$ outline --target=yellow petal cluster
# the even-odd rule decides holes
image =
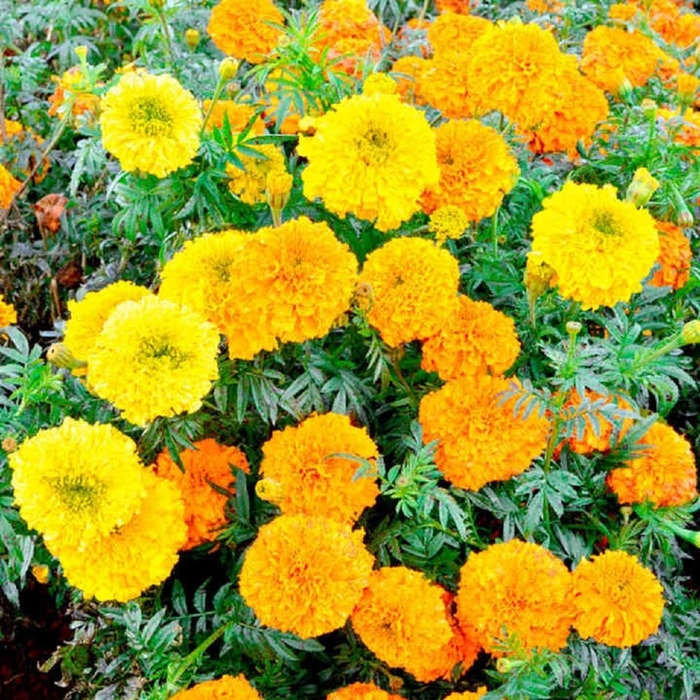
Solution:
[[[330,632],[343,626],[358,602],[368,583],[374,560],[363,544],[363,532],[327,518],[298,515],[281,515],[261,528],[255,541],[246,553],[239,581],[239,587],[241,594],[263,624],[307,638]]]

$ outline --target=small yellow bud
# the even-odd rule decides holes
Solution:
[[[368,311],[372,307],[374,299],[374,292],[372,287],[369,283],[363,282],[356,286],[353,296],[352,305],[364,311]]]
[[[629,99],[633,94],[633,87],[631,83],[627,77],[623,76],[618,88],[618,93],[623,100]]]
[[[149,0],[149,4],[152,8],[157,9],[161,9],[164,7],[166,0]]]
[[[31,567],[31,571],[34,577],[39,583],[44,584],[48,583],[49,575],[50,571],[48,566],[44,565],[34,565]]]
[[[232,57],[226,57],[220,62],[218,71],[220,78],[227,81],[233,79],[238,71],[239,61]]]
[[[80,45],[75,48],[75,53],[79,59],[82,64],[86,60],[88,52],[88,47],[85,45]]]
[[[542,254],[538,251],[533,251],[527,254],[526,266],[524,276],[524,282],[527,289],[528,297],[534,301],[538,298],[550,287],[555,276],[555,272],[548,263],[545,262]]]
[[[657,103],[655,101],[648,98],[646,98],[641,101],[640,106],[645,116],[649,119],[655,118],[658,107]]]
[[[676,215],[676,223],[682,228],[688,228],[694,224],[694,219],[693,215],[687,207],[685,207],[678,211]]]
[[[184,32],[185,41],[186,45],[192,50],[196,49],[199,43],[200,39],[200,33],[197,29],[193,28],[189,28]]]
[[[14,437],[9,436],[2,439],[2,449],[8,454],[15,451],[18,447],[18,443]]]
[[[46,356],[49,363],[60,368],[74,369],[86,367],[87,363],[79,360],[75,358],[69,349],[62,343],[53,343],[47,350]]]
[[[265,197],[270,208],[275,226],[281,225],[281,215],[283,210],[288,203],[293,183],[293,176],[285,171],[283,172],[272,172],[267,175],[266,182]]]
[[[255,489],[256,495],[260,498],[271,502],[277,504],[282,501],[282,486],[278,481],[270,479],[264,478],[257,482]]]
[[[582,329],[582,323],[575,321],[570,321],[566,323],[566,329],[567,333],[572,340],[575,339]]]
[[[523,665],[523,661],[518,660],[509,658],[504,656],[497,659],[496,664],[496,668],[499,673],[505,674],[516,668]]]
[[[685,323],[681,331],[681,335],[680,337],[683,344],[693,344],[700,343],[700,320],[696,319],[695,320]]]
[[[659,181],[654,178],[646,168],[641,167],[635,171],[632,182],[629,185],[626,192],[626,200],[632,202],[636,207],[641,207],[647,204],[660,185]]]

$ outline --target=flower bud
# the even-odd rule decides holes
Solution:
[[[281,213],[288,202],[293,183],[293,176],[286,172],[272,172],[267,175],[265,194],[266,200],[271,210],[275,225],[281,224]]]
[[[186,45],[192,50],[196,49],[199,43],[200,39],[200,33],[197,29],[193,28],[189,28],[185,31],[184,36]]]
[[[88,47],[85,45],[78,45],[74,50],[82,65],[86,60],[88,52]]]
[[[657,103],[655,101],[648,98],[646,98],[641,101],[640,106],[644,114],[647,119],[651,119],[655,118],[658,107]]]
[[[262,478],[255,486],[255,491],[257,496],[262,499],[277,504],[282,501],[282,489],[281,485],[278,481],[266,478]]]
[[[238,71],[239,63],[234,57],[226,57],[220,62],[218,70],[220,78],[227,81],[233,79]]]
[[[537,251],[533,251],[527,254],[527,259],[524,277],[524,282],[527,289],[528,298],[534,301],[538,298],[550,287],[555,274],[554,270],[549,264],[545,262],[541,253]]]
[[[640,167],[635,171],[633,179],[629,185],[626,192],[626,200],[632,202],[636,207],[641,207],[647,204],[660,185],[659,181],[654,178],[646,168]]]
[[[47,350],[46,356],[49,363],[60,368],[74,369],[86,367],[87,363],[77,359],[63,343],[53,343]]]
[[[696,319],[689,322],[685,323],[681,331],[680,337],[683,344],[693,344],[700,343],[700,320]]]
[[[2,449],[8,454],[15,451],[18,446],[18,444],[15,438],[10,436],[6,436],[2,441]]]
[[[42,584],[46,584],[48,581],[50,571],[48,566],[44,565],[32,565],[31,570],[32,574],[37,581]]]

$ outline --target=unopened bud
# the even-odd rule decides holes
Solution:
[[[81,63],[85,62],[88,52],[88,47],[85,45],[79,45],[74,50]]]
[[[34,565],[31,567],[31,571],[34,577],[39,583],[44,584],[48,583],[49,575],[50,570],[48,566],[44,565]]]
[[[9,436],[2,439],[2,449],[8,454],[15,451],[18,447],[18,443],[14,437]]]
[[[566,330],[569,337],[573,340],[575,339],[582,329],[582,323],[575,321],[570,321],[566,323]]]
[[[646,168],[641,167],[636,170],[632,181],[629,185],[626,192],[626,200],[632,202],[636,207],[641,207],[647,204],[660,185],[659,181],[654,178]]]
[[[623,100],[627,100],[632,97],[633,93],[633,86],[630,81],[626,76],[623,76],[618,88],[618,93]]]
[[[57,367],[62,368],[66,368],[71,370],[79,368],[86,367],[87,363],[77,359],[63,343],[53,343],[47,350],[47,358],[48,362]]]
[[[255,491],[257,496],[262,499],[277,504],[282,501],[282,486],[278,481],[271,479],[263,478],[255,485]]]
[[[226,57],[220,62],[218,70],[220,78],[227,81],[233,79],[238,71],[239,63],[234,57]]]
[[[184,32],[185,41],[186,45],[192,50],[196,49],[199,43],[200,39],[200,33],[197,29],[193,28],[189,28]]]
[[[507,674],[512,670],[519,667],[523,665],[523,661],[518,660],[509,658],[504,656],[497,659],[496,664],[496,668],[499,673]]]
[[[552,267],[546,262],[541,252],[537,251],[533,251],[527,254],[526,266],[524,276],[524,281],[527,291],[528,297],[533,303],[538,298],[551,286],[555,273]]]
[[[681,331],[680,337],[683,344],[695,344],[700,343],[700,320],[696,319],[695,320],[685,323]]]
[[[161,9],[164,7],[165,3],[166,0],[148,0],[150,6],[155,9]]]
[[[651,119],[655,118],[658,107],[657,103],[655,101],[648,98],[646,98],[641,101],[640,106],[644,114],[647,119]]]

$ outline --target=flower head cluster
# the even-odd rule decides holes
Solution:
[[[342,627],[359,601],[368,583],[374,560],[363,544],[363,531],[351,531],[349,526],[327,518],[298,515],[282,515],[260,528],[257,538],[247,552],[240,575],[239,586],[241,594],[263,624],[296,634],[304,638],[314,637]]]
[[[215,530],[225,525],[227,521],[225,511],[228,498],[214,487],[232,492],[232,484],[236,481],[231,470],[238,468],[249,473],[249,465],[245,455],[239,448],[219,444],[214,440],[209,438],[193,443],[193,449],[185,449],[179,453],[182,469],[175,462],[166,449],[158,455],[154,468],[156,474],[175,483],[181,491],[185,507],[184,517],[188,528],[188,534],[183,549],[189,549],[214,539],[216,534]]]
[[[356,521],[363,509],[373,504],[379,492],[374,478],[368,474],[355,479],[364,459],[372,464],[378,455],[376,446],[363,428],[354,427],[347,416],[334,413],[312,415],[296,426],[273,432],[272,436],[263,446],[262,477],[275,485],[279,497],[274,498],[284,514],[319,515],[351,524]]]
[[[534,215],[532,222],[533,251],[541,253],[544,261],[556,272],[560,295],[581,302],[584,309],[595,309],[601,306],[613,306],[618,302],[628,300],[633,293],[641,291],[642,281],[649,273],[659,254],[659,239],[654,220],[646,210],[638,209],[630,202],[618,200],[614,186],[608,185],[601,187],[568,181],[563,188],[543,201],[543,210]]]
[[[332,692],[327,695],[326,700],[402,700],[402,696],[391,694],[375,685],[371,683],[360,683],[358,682]]]
[[[420,403],[419,420],[423,428],[423,437],[426,444],[434,440],[439,440],[435,455],[435,463],[448,480],[457,487],[476,491],[491,481],[506,480],[525,471],[534,459],[544,451],[549,429],[549,422],[532,410],[526,418],[520,413],[514,414],[515,396],[503,401],[503,393],[518,388],[514,381],[488,375],[466,375],[448,383],[437,391],[425,396]]]
[[[202,124],[202,115],[198,104],[193,95],[182,87],[171,75],[152,75],[142,71],[133,71],[124,74],[116,85],[105,94],[101,102],[100,124],[104,148],[118,159],[123,170],[149,173],[161,178],[189,164],[197,153],[199,146],[199,134]]]
[[[468,374],[487,374],[500,375],[511,367],[517,358],[520,351],[520,345],[513,320],[484,301],[475,301],[466,296],[460,295],[458,306],[436,334],[426,339],[423,343],[422,367],[429,371],[436,371],[443,380],[452,380]]]
[[[649,284],[659,287],[668,286],[676,290],[681,288],[689,281],[692,259],[692,253],[690,241],[683,232],[681,228],[670,222],[656,221],[656,227],[659,233],[660,253],[657,261],[659,268],[650,279]]]
[[[149,295],[137,301],[127,301],[118,305],[107,318],[91,352],[87,359],[90,386],[97,395],[112,402],[120,410],[126,419],[138,425],[144,425],[159,416],[170,416],[198,410],[213,381],[218,378],[217,360],[219,343],[219,332],[199,314],[172,302]]]
[[[284,154],[275,144],[263,144],[250,147],[260,155],[239,154],[239,158],[243,167],[241,168],[231,163],[226,163],[226,172],[229,177],[228,186],[231,192],[243,202],[252,205],[265,202],[265,194],[268,177],[287,172]]]
[[[456,310],[459,279],[458,261],[447,251],[424,239],[407,237],[392,239],[367,257],[360,276],[360,283],[368,285],[372,291],[373,301],[367,315],[369,322],[379,330],[384,341],[392,347],[413,340],[426,338],[435,334],[446,320]]]
[[[220,678],[201,682],[188,689],[180,691],[172,696],[170,700],[262,700],[261,696],[243,675],[235,676],[225,675]]]
[[[641,564],[637,558],[623,551],[609,550],[602,554],[580,562],[572,574],[572,601],[575,612],[574,627],[584,639],[591,637],[597,642],[616,647],[629,647],[637,644],[656,632],[661,622],[664,606],[663,589],[655,575]]]
[[[476,120],[462,121],[447,121],[436,128],[437,157],[440,170],[440,179],[436,186],[427,188],[421,200],[424,210],[430,214],[439,207],[447,205],[459,206],[471,221],[478,222],[484,217],[492,215],[515,184],[519,175],[519,168],[504,139],[498,132]]]
[[[667,425],[656,422],[641,439],[639,444],[644,450],[642,456],[627,462],[625,467],[614,469],[608,473],[607,483],[622,504],[651,502],[657,507],[679,506],[689,503],[698,495],[697,486],[697,470],[691,445],[686,438]]]
[[[262,62],[265,58],[276,46],[282,34],[279,26],[284,24],[284,17],[271,0],[221,0],[212,10],[207,30],[214,44],[227,55],[256,64]]]
[[[6,169],[4,165],[0,164],[0,209],[8,209],[14,198],[21,186],[21,183]]]
[[[5,301],[4,297],[0,293],[0,328],[6,327],[16,323],[17,321],[17,314],[13,305]]]
[[[379,230],[386,231],[397,227],[419,210],[419,198],[423,190],[437,182],[439,174],[436,158],[435,137],[423,113],[401,102],[398,95],[372,94],[347,97],[327,113],[315,120],[315,133],[312,137],[301,136],[298,153],[310,161],[302,175],[305,196],[311,200],[319,196],[330,211],[341,216],[351,213],[361,218],[374,221]]]
[[[516,635],[520,643],[527,649],[547,649],[559,652],[566,644],[574,613],[570,603],[571,575],[565,565],[547,549],[536,544],[513,539],[507,542],[491,545],[482,552],[470,554],[460,573],[460,584],[456,600],[458,620],[464,625],[472,627],[484,649],[489,652],[497,652],[499,643],[506,641],[506,636]]]

